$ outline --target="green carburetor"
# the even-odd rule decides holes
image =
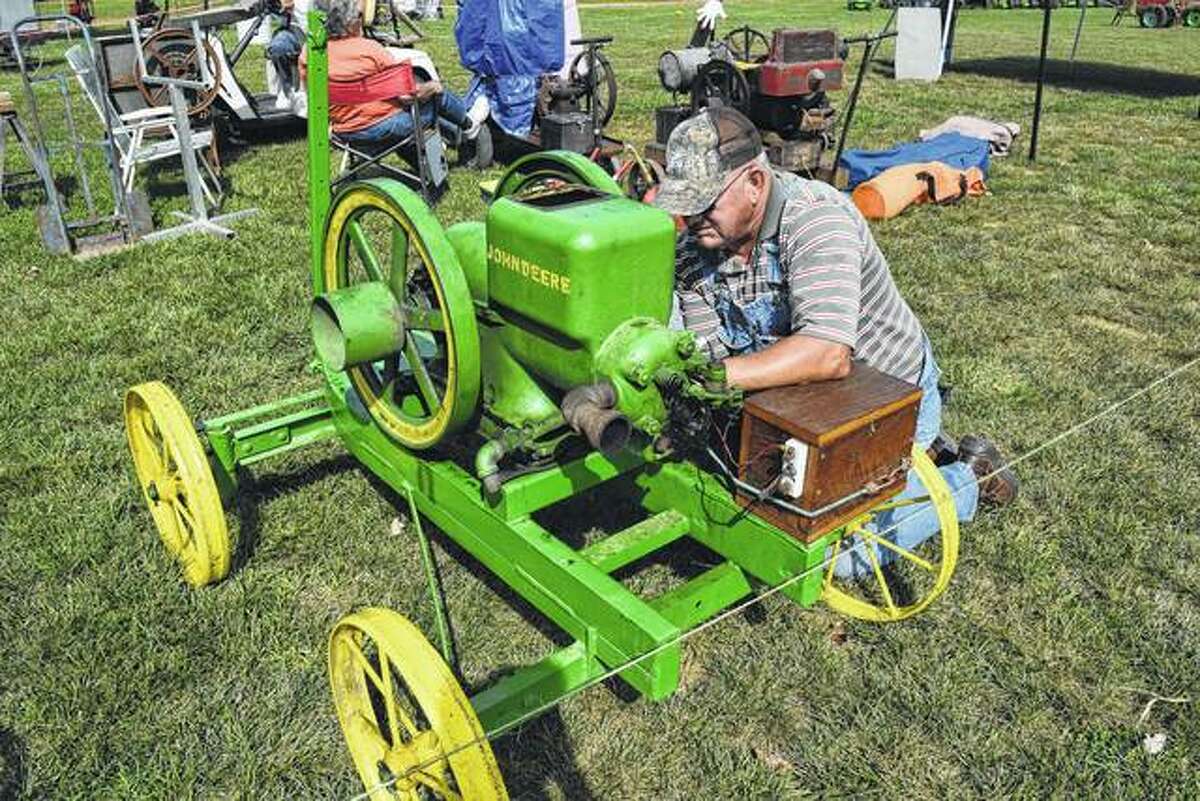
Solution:
[[[736,393],[724,387],[722,368],[698,352],[692,334],[667,328],[673,291],[675,227],[667,213],[616,194],[610,178],[581,157],[555,156],[585,180],[542,179],[527,159],[513,164],[490,205],[485,222],[463,222],[444,230],[444,249],[428,254],[432,267],[424,294],[410,271],[402,280],[370,281],[324,293],[314,301],[314,339],[327,369],[350,369],[368,410],[394,438],[412,449],[430,448],[463,426],[473,426],[485,440],[475,457],[476,472],[488,492],[496,492],[505,479],[544,466],[567,439],[581,434],[591,446],[611,455],[623,449],[636,429],[662,450],[669,448],[671,409],[691,400],[712,406],[737,401]],[[440,408],[426,419],[412,396],[400,405],[377,391],[387,373],[396,387],[417,360],[427,400],[447,388]],[[346,241],[365,235],[350,228]],[[420,231],[427,243],[437,238]]]

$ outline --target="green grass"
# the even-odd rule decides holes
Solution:
[[[199,418],[313,388],[309,364],[305,142],[295,139],[229,153],[230,208],[260,207],[231,243],[194,237],[79,262],[45,254],[29,206],[0,214],[0,581],[0,798],[349,798],[361,791],[338,731],[325,678],[326,635],[335,621],[360,604],[394,607],[433,632],[415,539],[388,531],[403,506],[332,445],[261,467],[230,517],[249,554],[222,585],[196,593],[181,586],[134,488],[121,425],[121,396],[132,383],[165,379]],[[494,744],[511,792],[517,798],[1094,797],[1194,797],[1200,789],[1200,724],[1195,704],[1159,704],[1138,724],[1147,697],[1128,688],[1195,698],[1200,691],[1200,384],[1193,370],[1018,466],[1025,487],[1016,505],[965,526],[961,568],[945,597],[916,622],[884,627],[841,621],[821,607],[803,611],[775,597],[686,643],[683,689],[664,704],[633,700],[607,686],[595,687]],[[951,432],[986,431],[1011,455],[1026,452],[1196,355],[1200,319],[1199,31],[1108,28],[1108,11],[1089,11],[1080,61],[1074,82],[1049,87],[1038,164],[1017,156],[993,164],[990,195],[951,208],[916,208],[874,228],[903,292],[927,326],[954,394],[946,416]],[[1040,14],[998,10],[962,14],[957,57],[976,66],[931,85],[900,83],[870,72],[851,139],[857,146],[885,146],[957,112],[1030,122],[1033,62],[1001,60],[1035,55]],[[531,662],[552,647],[520,604],[440,537],[436,543],[468,688],[478,688],[503,667]],[[613,134],[644,142],[662,97],[653,68],[658,52],[688,36],[692,4],[583,11],[586,31],[616,35],[610,50],[623,90]],[[729,2],[727,24],[836,26],[848,35],[880,27],[885,13],[847,13],[837,3]],[[475,174],[456,169],[451,193],[436,211],[444,223],[482,216]],[[462,88],[449,20],[424,25],[449,85]],[[175,169],[157,173],[156,215],[183,205]],[[575,503],[562,523],[583,529],[618,497]],[[1056,13],[1052,56],[1066,56],[1076,12]],[[653,589],[672,580],[668,563],[652,564],[638,584]],[[1166,732],[1166,750],[1151,758],[1139,745],[1145,733]],[[245,67],[258,82],[262,63],[251,53]]]

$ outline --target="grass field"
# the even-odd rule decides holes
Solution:
[[[260,469],[230,516],[242,554],[226,582],[198,593],[182,586],[133,484],[120,413],[125,388],[152,378],[169,382],[197,418],[226,412],[315,387],[309,364],[305,142],[295,139],[228,151],[229,208],[260,207],[232,243],[192,237],[79,262],[47,255],[38,241],[31,204],[0,215],[0,690],[0,799],[350,798],[361,791],[338,729],[325,676],[326,638],[333,623],[359,605],[400,609],[432,633],[421,564],[400,503],[334,446],[305,451]],[[900,797],[1195,797],[1200,791],[1200,539],[1200,381],[1193,369],[1150,391],[1017,466],[1025,487],[1016,505],[965,526],[961,566],[946,596],[915,622],[883,627],[841,620],[821,607],[803,611],[775,597],[685,643],[682,690],[663,704],[631,699],[617,686],[595,687],[493,744],[513,797],[529,799]],[[1200,354],[1200,121],[1200,30],[1109,28],[1109,11],[1090,9],[1075,74],[1064,69],[1077,11],[1056,12],[1041,154],[1035,166],[1020,155],[993,163],[989,195],[949,208],[918,208],[874,228],[903,292],[929,331],[953,394],[946,416],[950,432],[986,431],[1014,456],[1028,452]],[[961,15],[956,70],[934,85],[894,83],[883,66],[868,72],[851,144],[883,147],[957,112],[1030,123],[1040,13],[994,10]],[[479,688],[504,667],[532,662],[554,646],[528,609],[440,536],[435,541],[468,689]],[[653,69],[658,52],[687,38],[693,4],[584,9],[585,31],[608,34],[622,93],[612,133],[642,143],[652,131],[653,107],[664,100]],[[833,26],[850,35],[882,26],[885,12],[850,13],[834,0],[804,3],[729,1],[727,24]],[[482,216],[476,174],[456,169],[451,193],[436,210],[443,223]],[[429,46],[451,87],[463,87],[449,20],[425,24]],[[620,499],[598,495],[562,513],[563,527],[583,531]],[[153,177],[156,216],[183,205],[177,171],[166,165]],[[649,563],[637,583],[651,591],[672,581],[672,561]],[[1162,753],[1144,751],[1144,735],[1165,733]],[[261,59],[250,54],[246,79],[261,83]],[[1140,719],[1153,693],[1188,702],[1156,704]],[[0,88],[17,89],[18,77],[6,71]]]

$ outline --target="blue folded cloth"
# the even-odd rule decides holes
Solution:
[[[849,150],[842,155],[839,165],[848,171],[848,190],[872,178],[889,168],[898,165],[936,161],[960,169],[977,167],[986,175],[989,163],[989,144],[988,140],[965,136],[954,132],[948,132],[926,141],[904,142],[884,151]]]

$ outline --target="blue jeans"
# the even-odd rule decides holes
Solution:
[[[284,27],[276,31],[267,47],[266,55],[271,62],[279,78],[281,87],[286,91],[294,91],[298,86],[298,59],[305,42],[304,33],[297,27]]]
[[[867,527],[874,532],[883,532],[883,536],[904,549],[912,550],[939,531],[940,525],[932,503],[927,502],[885,511],[877,515]],[[914,441],[917,446],[927,449],[941,429],[941,400],[937,385],[941,374],[934,358],[930,344],[926,338],[924,366],[918,383],[924,394],[919,408]],[[952,493],[959,521],[968,522],[973,518],[978,505],[978,486],[972,469],[964,463],[956,462],[939,468]],[[835,563],[834,572],[840,578],[859,579],[874,573],[864,549],[873,548],[881,565],[887,564],[897,558],[893,552],[875,544],[863,545],[856,536],[850,549],[842,553]],[[909,470],[905,489],[897,496],[897,500],[923,497],[928,494],[915,471]]]
[[[431,125],[436,117],[440,130],[452,144],[459,142],[461,132],[468,126],[467,109],[461,98],[452,92],[445,89],[432,100],[421,104],[419,114],[424,125]],[[361,130],[338,134],[339,138],[351,143],[384,147],[404,139],[413,133],[413,120],[411,110],[406,108]]]

